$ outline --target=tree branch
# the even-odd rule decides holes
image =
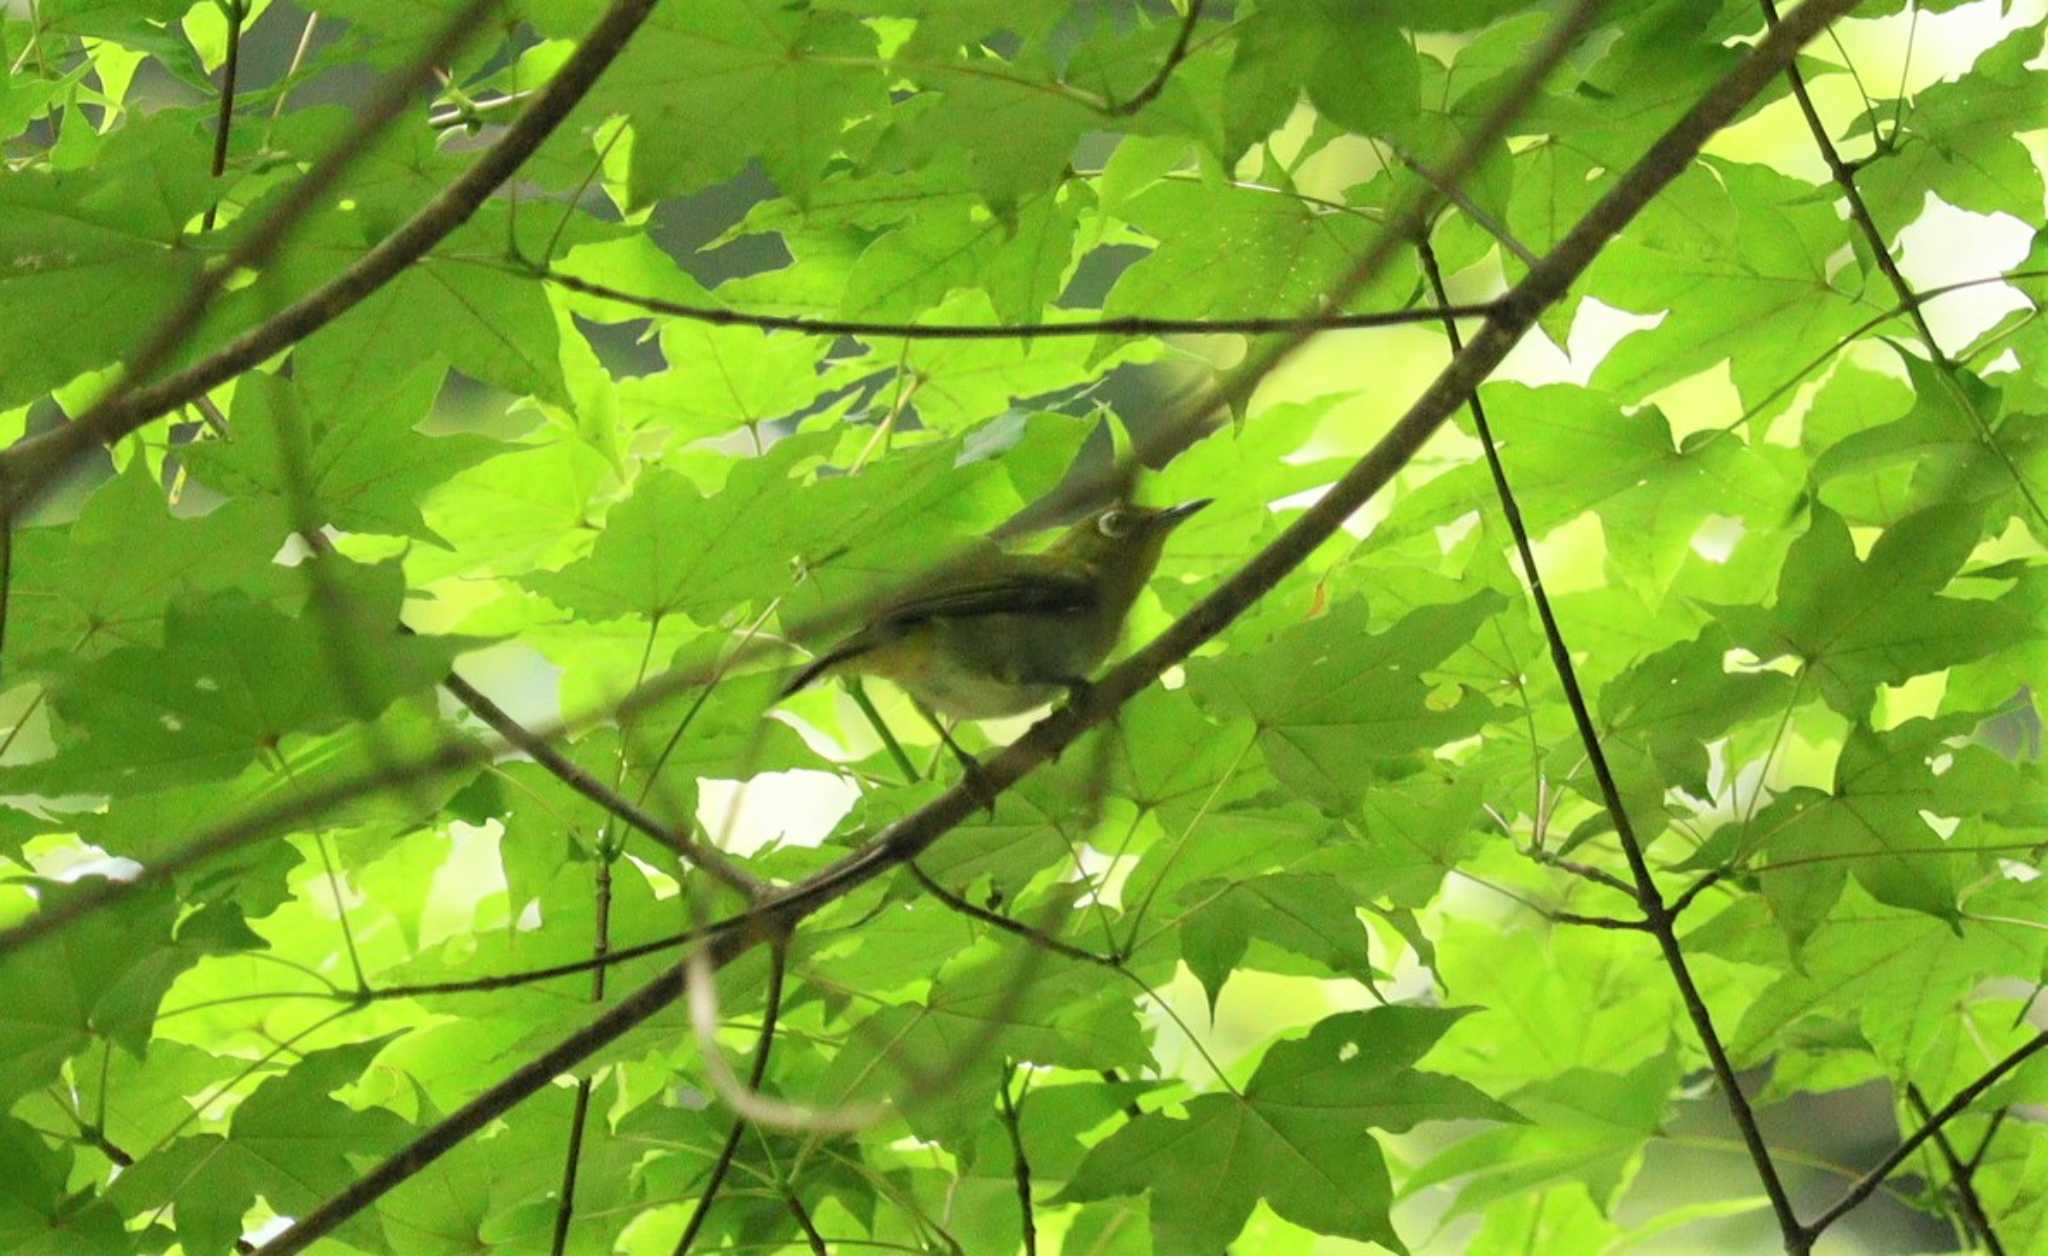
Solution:
[[[1972,1181],[1974,1170],[1963,1162],[1943,1130],[1937,1129],[1932,1137],[1951,1174],[1951,1187],[1956,1193],[1969,1228],[1980,1239],[1991,1256],[2005,1256],[2005,1251],[1985,1211]],[[1907,1092],[1910,1104],[1924,1123],[1931,1118],[1931,1113],[1918,1086],[1908,1082]]]
[[[1030,1168],[1021,1137],[1020,1119],[1009,1089],[1014,1070],[1006,1061],[999,1090],[1000,1108],[1012,1150],[1014,1175],[1021,1213],[1021,1227],[1025,1256],[1037,1256],[1037,1240]]]
[[[156,382],[116,391],[72,423],[18,443],[0,455],[0,481],[16,504],[38,495],[69,462],[94,445],[111,442],[287,348],[337,318],[382,287],[464,223],[513,174],[579,103],[647,17],[658,0],[615,0],[551,80],[509,126],[501,138],[440,193],[343,272],[200,361]],[[129,378],[145,378],[185,333],[215,289],[250,257],[261,258],[276,241],[257,234],[209,275],[165,325],[166,330],[130,363]],[[272,218],[303,200],[308,205],[326,186],[310,187],[320,170],[336,162],[334,155],[294,187],[293,197]],[[471,0],[450,31],[462,32],[498,0]],[[454,42],[446,33],[417,69],[448,60]],[[359,125],[342,148],[358,150],[369,142],[370,128]]]
[[[698,1236],[726,1176],[748,1123],[743,1115],[736,1114],[696,1206],[675,1248],[677,1256],[687,1253]],[[765,1076],[778,1020],[787,963],[787,942],[779,941],[773,948],[766,999],[766,1009],[747,1084],[749,1091],[758,1091]]]
[[[718,326],[741,326],[815,334],[915,340],[1027,340],[1095,335],[1234,334],[1250,335],[1394,326],[1432,321],[1447,316],[1463,318],[1483,317],[1492,312],[1492,303],[1381,312],[1231,319],[1177,319],[1140,316],[1024,325],[931,324],[819,319],[746,313],[717,307],[698,306],[625,291],[549,268],[538,272],[543,279],[565,289],[657,313]]]
[[[1141,110],[1160,94],[1175,71],[1187,55],[1193,31],[1204,7],[1205,0],[1189,0],[1179,31],[1166,59],[1150,81],[1136,94],[1124,102],[1110,106],[1103,111],[1110,118],[1127,116]]]
[[[1874,1192],[1925,1140],[1941,1129],[1944,1124],[1965,1110],[1997,1081],[2037,1052],[2048,1046],[2048,1031],[2043,1031],[1999,1061],[1928,1118],[1915,1133],[1902,1140],[1894,1150],[1861,1178],[1836,1202],[1804,1229],[1809,1242]]]
[[[1069,958],[1112,968],[1122,967],[1118,960],[1060,940],[1041,930],[1010,917],[981,907],[950,891],[922,870],[914,859],[904,865],[926,892],[952,910],[1022,938],[1033,945]]]
[[[1501,361],[1542,310],[1564,293],[1617,231],[1688,165],[1703,144],[1790,61],[1799,46],[1856,0],[1810,0],[1764,38],[1629,169],[1559,244],[1505,298],[1498,311],[1376,446],[1277,538],[1152,642],[1091,686],[1086,699],[1043,718],[1015,743],[985,763],[979,787],[956,786],[886,828],[868,846],[802,882],[776,891],[710,939],[704,958],[715,967],[729,962],[761,940],[783,936],[794,923],[916,855],[981,807],[985,791],[1005,788],[1045,762],[1238,615],[1329,537],[1388,480]],[[430,1129],[304,1217],[265,1249],[269,1256],[298,1252],[551,1081],[553,1077],[666,1007],[685,991],[680,967],[670,969]]]
[[[227,21],[227,29],[222,82],[213,148],[210,164],[210,176],[217,181],[224,175],[237,84],[240,35],[246,11],[243,0],[221,0],[221,9]],[[216,188],[216,198],[207,206],[202,219],[202,232],[211,232],[216,224],[218,197]]]
[[[1524,519],[1507,478],[1485,410],[1475,388],[1467,403],[1538,614],[1551,658],[1634,881],[1633,892],[1648,932],[1656,939],[1771,1204],[1788,1252],[1806,1251],[1799,1222],[1766,1143],[1677,940],[1672,913],[1663,902],[1610,767],[1543,581]],[[1443,292],[1442,274],[1426,237],[1417,243],[1423,269],[1438,294]],[[1454,322],[1445,327],[1455,352],[1461,339]],[[1583,871],[1606,885],[1613,879],[1588,867]]]
[[[1796,61],[1785,67],[1789,85],[1823,160],[1846,199],[1852,220],[1857,224],[1879,268],[1893,288],[1912,321],[1919,338],[1959,408],[1972,420],[1980,439],[2002,463],[2035,517],[2048,526],[2048,514],[2019,466],[1998,442],[1994,431],[1972,401],[1953,381],[1954,364],[1940,347],[1922,311],[1923,299],[1904,278],[1856,183],[1853,170],[1841,159],[1813,102]],[[1774,0],[1758,0],[1768,24],[1774,28],[1780,20]]]
[[[527,729],[484,694],[453,671],[442,682],[443,687],[510,744],[533,759],[570,788],[714,876],[752,901],[766,892],[762,883],[712,848],[667,825],[602,782],[561,753],[548,740]]]

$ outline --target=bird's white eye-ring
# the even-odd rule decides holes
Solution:
[[[1133,516],[1130,512],[1120,509],[1112,509],[1102,513],[1097,520],[1098,529],[1106,538],[1117,539],[1129,534],[1133,521]]]

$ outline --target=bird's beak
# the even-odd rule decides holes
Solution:
[[[1212,503],[1214,499],[1204,498],[1182,503],[1162,510],[1157,517],[1157,525],[1163,528],[1170,528],[1176,526]]]

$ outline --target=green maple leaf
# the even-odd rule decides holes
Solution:
[[[1182,955],[1208,995],[1212,1017],[1221,988],[1231,972],[1241,967],[1272,969],[1271,961],[1246,963],[1248,945],[1254,940],[1306,959],[1332,974],[1370,984],[1372,977],[1368,938],[1348,889],[1332,876],[1276,874],[1230,883],[1196,882],[1180,895],[1195,905],[1181,917],[1179,927]]]
[[[1287,631],[1267,647],[1191,664],[1191,684],[1198,697],[1213,709],[1252,720],[1259,726],[1258,742],[1273,771],[1294,790],[1323,806],[1347,810],[1367,789],[1369,760],[1393,758],[1469,735],[1487,721],[1494,708],[1482,697],[1465,691],[1451,701],[1438,700],[1426,677],[1506,604],[1499,594],[1485,590],[1457,604],[1419,608],[1382,634],[1370,634],[1363,600],[1345,602],[1323,617]]]
[[[309,518],[344,530],[409,536],[447,547],[421,516],[419,501],[435,486],[472,465],[517,448],[474,435],[425,436],[417,430],[441,388],[445,368],[435,361],[373,386],[349,392],[320,391],[272,376],[247,376],[238,389],[233,414],[233,440],[194,444],[187,456],[196,475],[226,492],[275,498],[293,504]],[[298,478],[286,471],[295,458],[304,464]]]
[[[241,1218],[260,1194],[286,1216],[307,1211],[357,1177],[351,1156],[378,1156],[398,1148],[412,1129],[394,1113],[382,1108],[353,1108],[328,1096],[354,1080],[391,1039],[387,1037],[306,1054],[287,1072],[264,1081],[236,1108],[225,1135],[206,1134],[179,1139],[124,1172],[114,1195],[134,1208],[174,1204],[179,1237],[189,1250],[226,1251],[241,1234]],[[340,1232],[359,1242],[376,1234],[374,1219],[360,1215],[345,1222]]]
[[[710,3],[658,8],[578,109],[589,126],[611,114],[624,113],[634,123],[630,185],[635,204],[699,188],[735,173],[750,159],[759,158],[783,192],[801,201],[841,142],[842,120],[886,108],[885,83],[873,30],[848,15],[791,7],[764,0],[714,0]],[[592,0],[525,4],[529,20],[550,36],[579,39],[604,9]],[[681,133],[697,137],[686,145],[664,139]]]
[[[2017,135],[2048,125],[2048,77],[2028,65],[2042,52],[2043,33],[2039,25],[2024,25],[1981,54],[1967,72],[1951,80],[1930,85],[1909,102],[1877,101],[1849,127],[1848,136],[1868,135],[1876,118],[1902,117],[1900,132],[1888,136],[1878,155],[1858,172],[1857,182],[1888,238],[1919,215],[1930,192],[1956,207],[1984,214],[2008,213],[2037,217],[2044,193],[2042,177]]]
[[[1910,516],[1883,533],[1860,562],[1846,525],[1833,511],[1815,504],[1809,528],[1788,553],[1773,606],[1719,606],[1711,609],[1734,641],[1765,661],[1789,655],[1798,665],[1798,682],[1811,686],[1835,710],[1854,719],[1869,711],[1879,684],[1891,685],[1996,651],[2028,636],[2027,625],[1999,603],[1940,595],[1978,540],[1980,513],[1973,505],[1940,505]]]
[[[23,527],[14,538],[6,643],[9,660],[32,660],[44,654],[97,656],[121,645],[156,646],[162,642],[164,612],[176,597],[236,588],[258,598],[278,597],[301,583],[290,572],[268,565],[289,532],[286,516],[273,503],[231,502],[202,517],[173,515],[142,459],[98,487],[68,527]]]
[[[1639,1166],[1643,1145],[1657,1133],[1680,1075],[1675,1054],[1667,1053],[1650,1059],[1623,1075],[1574,1068],[1509,1095],[1507,1100],[1530,1124],[1484,1131],[1441,1152],[1416,1170],[1403,1187],[1407,1195],[1442,1182],[1465,1179],[1450,1214],[1459,1215],[1563,1182],[1583,1182],[1602,1211],[1607,1211]]]
[[[166,616],[162,648],[128,647],[76,665],[57,678],[49,701],[66,726],[55,757],[9,770],[21,787],[52,793],[86,792],[126,796],[198,781],[232,778],[292,733],[330,731],[356,718],[377,713],[401,696],[427,688],[444,677],[454,656],[475,643],[467,638],[398,635],[403,579],[395,566],[338,571],[347,611],[339,625],[325,625],[314,608],[293,619],[232,592],[174,603]],[[335,632],[356,643],[346,656],[351,692],[340,683],[308,684],[309,678],[336,676]]]
[[[1304,1039],[1274,1044],[1242,1094],[1201,1096],[1185,1104],[1185,1118],[1154,1112],[1134,1119],[1090,1151],[1056,1202],[1081,1202],[1150,1191],[1153,1237],[1159,1251],[1214,1251],[1231,1243],[1261,1199],[1283,1218],[1320,1233],[1342,1236],[1406,1252],[1388,1217],[1393,1193],[1384,1156],[1370,1129],[1404,1132],[1422,1121],[1456,1119],[1519,1120],[1515,1113],[1458,1079],[1410,1067],[1464,1011],[1395,1006],[1325,1018]]]
[[[1860,302],[1861,276],[1853,270],[1835,274],[1830,259],[1849,239],[1848,228],[1810,186],[1761,166],[1715,161],[1684,174],[1601,255],[1586,277],[1590,292],[1610,304],[1641,314],[1665,313],[1656,328],[1627,335],[1594,369],[1593,383],[1633,401],[1726,360],[1742,401],[1753,406],[1805,364],[1813,345],[1829,343],[1864,321],[1872,310]]]
[[[1850,874],[1878,901],[1955,920],[1957,886],[1978,862],[1979,826],[1969,822],[1944,834],[1924,817],[1975,818],[2012,811],[2041,788],[2037,776],[1964,739],[1980,722],[1972,714],[1935,720],[1917,719],[1881,733],[1861,724],[1851,728],[1843,746],[1831,792],[1798,789],[1779,797],[1753,819],[1744,849],[1764,852],[1763,892],[1775,916],[1795,945],[1804,942],[1826,917]]]

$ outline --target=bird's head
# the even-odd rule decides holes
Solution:
[[[1214,500],[1203,498],[1167,507],[1156,508],[1121,502],[1093,514],[1072,526],[1051,548],[1050,552],[1114,571],[1126,571],[1141,582],[1150,575],[1167,538],[1173,529]]]

